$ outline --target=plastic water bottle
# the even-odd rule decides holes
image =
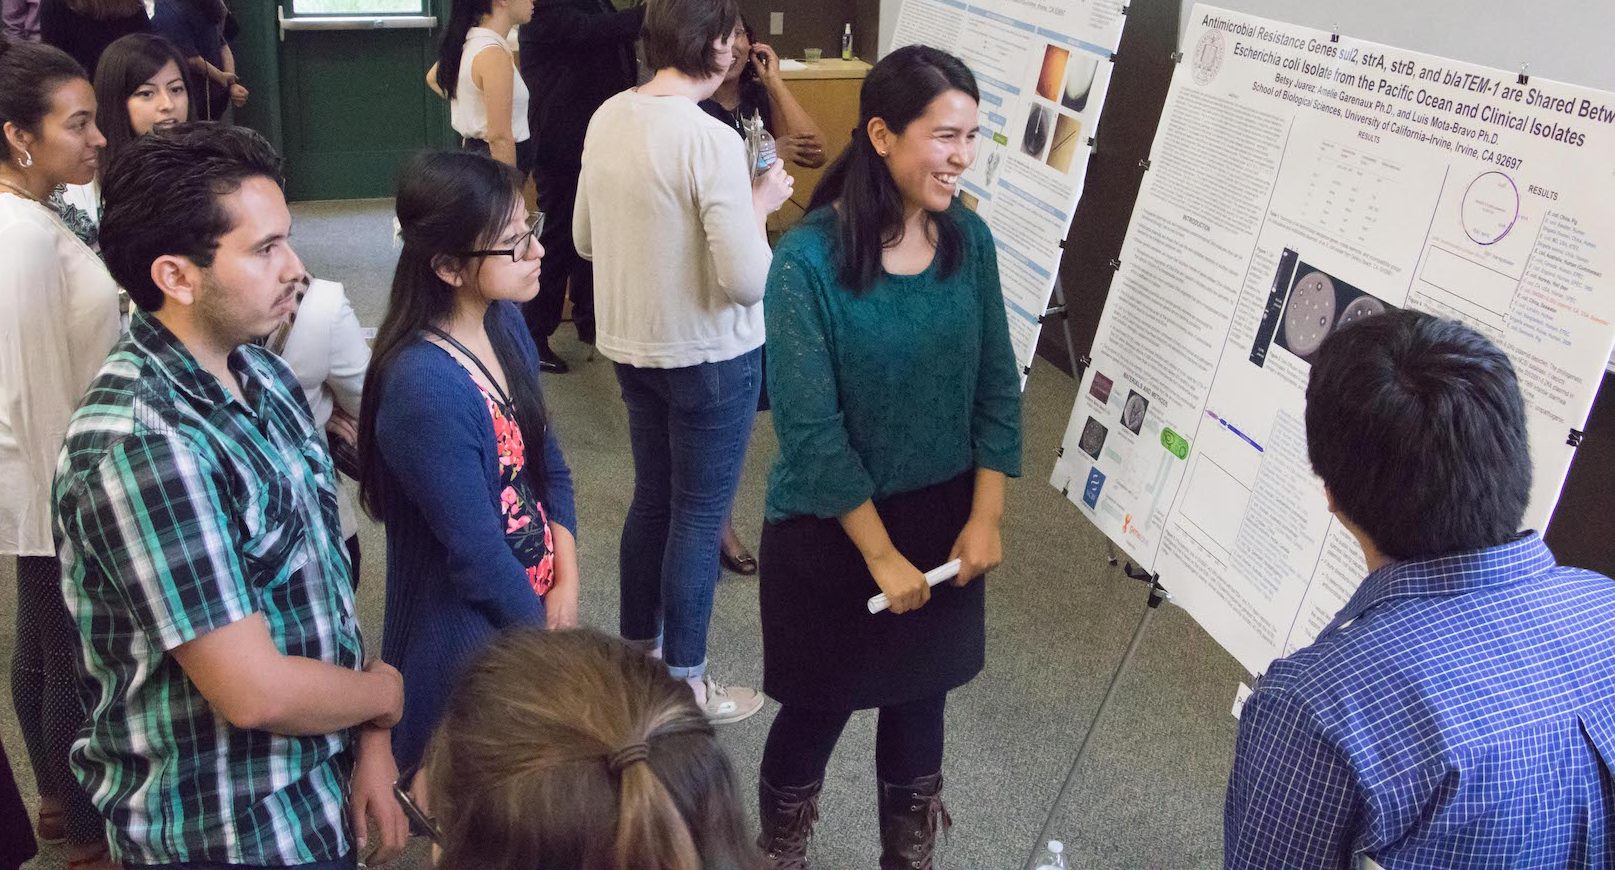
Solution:
[[[1035,864],[1036,870],[1067,870],[1067,864],[1063,855],[1064,848],[1062,842],[1058,840],[1050,840]]]
[[[748,156],[751,163],[752,178],[762,175],[777,159],[777,148],[774,138],[767,130],[758,112],[754,112],[752,116],[742,120],[743,131],[746,139]]]

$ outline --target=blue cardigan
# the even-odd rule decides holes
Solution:
[[[545,609],[506,542],[499,502],[501,487],[495,436],[485,399],[464,368],[444,350],[422,339],[399,351],[382,379],[376,418],[376,435],[380,454],[405,495],[387,521],[387,582],[382,657],[402,673],[405,685],[404,717],[393,732],[393,750],[401,770],[417,763],[462,667],[501,630],[512,625],[544,625]],[[549,519],[576,534],[573,482],[551,423],[543,439],[546,479],[539,496]],[[526,364],[537,374],[538,355],[518,310],[513,303],[494,303],[487,314],[486,328],[506,331],[516,343]]]

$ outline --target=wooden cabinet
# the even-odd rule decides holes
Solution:
[[[841,153],[850,141],[852,131],[858,124],[860,87],[871,66],[860,60],[824,59],[806,64],[804,70],[781,69],[781,75],[796,98],[819,125],[826,138],[827,168]],[[797,222],[803,214],[824,169],[808,169],[788,164],[787,171],[796,179],[792,199],[769,219],[770,231],[782,231]]]

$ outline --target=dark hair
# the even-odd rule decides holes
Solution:
[[[749,58],[743,58],[738,62],[741,67],[741,71],[737,81],[743,85],[759,80],[759,75],[753,65],[749,62]],[[755,31],[745,18],[744,14],[740,14],[736,22],[746,35],[748,44],[756,45]]]
[[[216,122],[192,122],[136,139],[125,146],[103,174],[103,213],[100,231],[102,254],[112,275],[138,306],[147,311],[160,310],[165,296],[151,279],[151,264],[162,255],[181,255],[204,269],[212,265],[220,238],[234,228],[233,218],[221,200],[235,192],[249,178],[264,177],[282,185],[281,158],[263,137],[252,130]]]
[[[672,68],[694,78],[712,76],[725,69],[713,48],[713,42],[730,34],[740,16],[737,0],[648,0],[642,31],[642,39],[647,66],[654,70]]]
[[[436,82],[450,100],[455,96],[467,35],[470,29],[478,24],[483,16],[490,14],[492,10],[492,0],[452,0],[451,11],[443,33],[442,43],[439,48]]]
[[[455,307],[455,290],[436,273],[440,264],[468,265],[456,252],[486,248],[501,235],[515,206],[521,201],[521,179],[515,169],[483,155],[467,152],[428,152],[417,156],[402,170],[395,206],[403,243],[393,278],[388,308],[373,343],[371,363],[366,375],[359,424],[360,501],[376,520],[390,519],[397,504],[407,498],[380,454],[376,432],[377,409],[385,400],[384,387],[389,369],[403,350],[412,345],[426,327],[440,325],[449,318]],[[540,491],[545,477],[543,443],[548,423],[534,367],[522,354],[519,342],[531,340],[505,329],[489,329],[488,337],[507,383],[526,448],[526,472]]]
[[[440,868],[502,870],[533,868],[696,870],[751,870],[763,864],[747,835],[732,766],[685,683],[669,675],[665,666],[624,642],[594,630],[544,631],[523,628],[498,638],[463,672],[428,748],[425,769],[429,805],[442,833]],[[632,750],[612,762],[619,750],[643,746],[643,754]]]
[[[1426,557],[1499,545],[1516,535],[1528,500],[1532,474],[1524,407],[1513,368],[1507,355],[1479,333],[1461,323],[1399,309],[1343,326],[1323,343],[1312,365],[1305,414],[1309,460],[1342,514],[1370,538],[1384,555],[1398,559]]]
[[[48,45],[26,42],[0,35],[0,129],[8,122],[37,136],[42,120],[50,113],[52,93],[64,82],[88,78],[80,65],[70,56],[61,50]],[[9,141],[0,134],[0,159],[12,159]]]
[[[859,122],[844,153],[825,172],[810,201],[808,211],[839,203],[838,235],[834,249],[838,264],[838,280],[858,293],[867,290],[882,273],[881,259],[884,249],[901,238],[904,223],[902,194],[868,135],[869,122],[878,116],[893,133],[900,135],[939,95],[958,89],[979,102],[978,86],[970,70],[957,58],[945,52],[922,45],[911,45],[895,50],[877,63],[861,85]],[[945,278],[961,264],[965,242],[963,231],[945,211],[929,215],[937,236],[938,271]]]
[[[97,65],[94,82],[98,109],[98,123],[107,142],[102,151],[103,170],[129,142],[138,137],[133,132],[128,111],[128,100],[139,87],[156,75],[170,62],[174,63],[186,85],[188,99],[193,92],[188,73],[188,64],[175,45],[157,34],[136,33],[121,37],[108,46]],[[195,117],[194,102],[190,104],[185,121]]]

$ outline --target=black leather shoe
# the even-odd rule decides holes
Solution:
[[[569,365],[553,351],[547,340],[538,341],[539,367],[542,372],[557,374],[563,374],[570,371]]]

